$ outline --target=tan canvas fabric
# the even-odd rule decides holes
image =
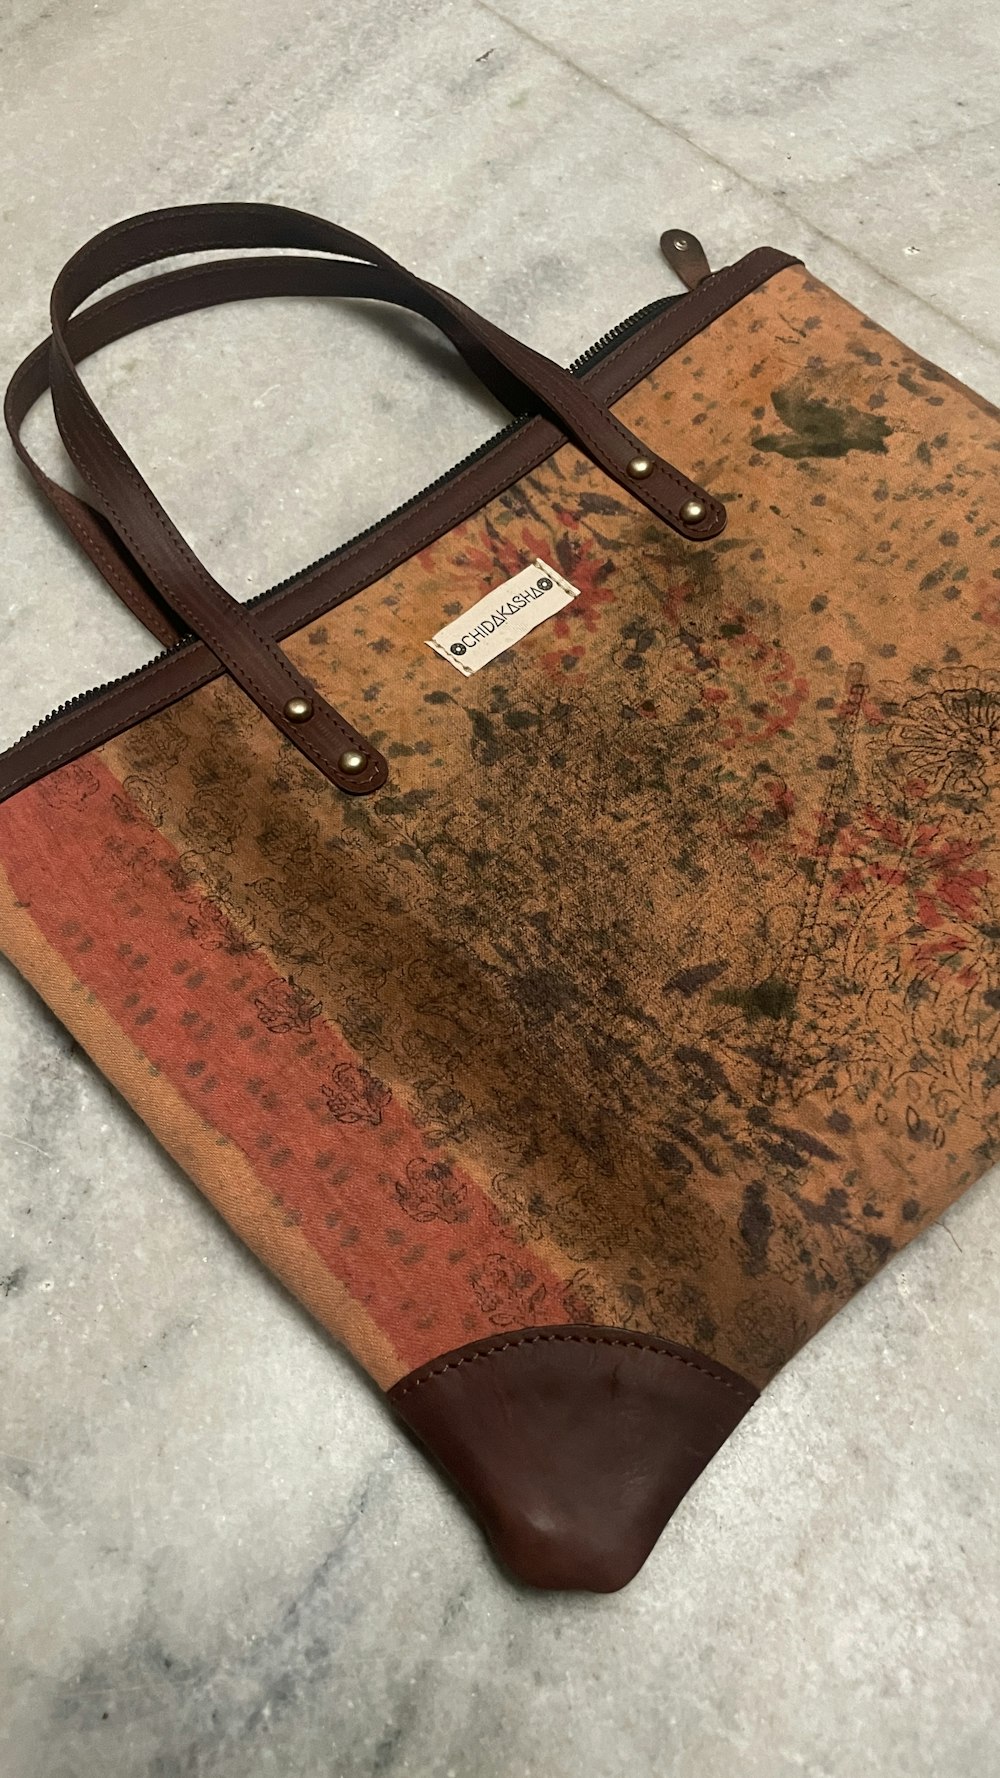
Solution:
[[[761,1384],[894,1252],[939,1213],[996,1158],[1000,1022],[1000,556],[997,413],[794,267],[744,299],[640,383],[616,410],[636,433],[727,501],[728,529],[711,545],[684,543],[570,446],[406,564],[288,642],[288,652],[389,758],[390,783],[372,798],[343,798],[223,679],[14,797],[0,810],[3,945],[226,1215],[385,1383],[464,1340],[506,1329],[579,1320],[646,1331],[692,1346]],[[425,646],[443,624],[538,556],[582,589],[580,598],[470,680]]]

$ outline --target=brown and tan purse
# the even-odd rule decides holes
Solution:
[[[892,1256],[996,1159],[1000,1077],[1000,427],[996,411],[770,248],[711,274],[694,237],[669,231],[663,245],[690,290],[651,302],[564,371],[344,229],[273,205],[210,205],[141,215],[101,234],[69,261],[52,292],[51,334],[12,379],[6,417],[21,457],[108,582],[165,647],[148,665],[57,710],[0,759],[0,939],[7,954],[239,1234],[361,1363],[470,1499],[506,1563],[535,1585],[612,1589],[633,1576],[681,1497],[781,1365]],[[239,604],[203,569],[86,394],[76,361],[137,328],[213,303],[298,292],[395,302],[431,318],[518,419],[382,523],[249,604]],[[47,386],[86,501],[51,482],[19,443],[22,417]],[[110,280],[171,254],[266,247],[281,253],[198,262],[83,304]]]

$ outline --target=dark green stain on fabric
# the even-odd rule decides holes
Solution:
[[[749,1019],[756,1020],[763,1018],[779,1020],[791,1017],[795,1006],[796,992],[793,986],[779,977],[773,976],[748,988],[730,988],[718,990],[712,995],[715,1002],[741,1007]]]
[[[754,434],[752,442],[757,450],[776,452],[790,459],[844,457],[852,450],[886,453],[885,439],[892,429],[878,414],[861,411],[849,405],[834,406],[825,400],[811,396],[794,383],[773,390],[771,398],[775,411],[788,430],[783,433]]]

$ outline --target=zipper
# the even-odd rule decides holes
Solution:
[[[335,562],[338,556],[370,537],[488,454],[500,443],[519,429],[531,415],[523,414],[514,418],[455,464],[381,518],[305,566],[244,602],[248,609],[259,605],[299,581]],[[579,376],[595,362],[661,312],[684,298],[686,291],[652,300],[606,332],[567,367],[572,375]],[[59,718],[82,707],[103,694],[138,679],[151,666],[184,648],[193,638],[189,633],[155,655],[141,666],[75,695],[38,720],[19,740],[26,740]]]

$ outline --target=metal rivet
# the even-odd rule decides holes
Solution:
[[[355,775],[361,772],[368,763],[367,756],[362,752],[356,749],[346,749],[339,757],[337,761],[338,769],[346,775]]]
[[[634,479],[643,479],[652,474],[655,466],[653,461],[649,457],[643,456],[635,456],[626,466],[627,474]]]
[[[686,522],[695,523],[704,517],[706,510],[705,504],[697,499],[690,499],[683,504],[680,510],[680,515]]]
[[[314,710],[313,702],[305,697],[297,696],[288,700],[283,709],[283,714],[286,720],[293,723],[303,723],[312,717]]]
[[[685,250],[688,245],[686,238],[682,237],[675,237],[672,244],[676,250],[681,251]]]

